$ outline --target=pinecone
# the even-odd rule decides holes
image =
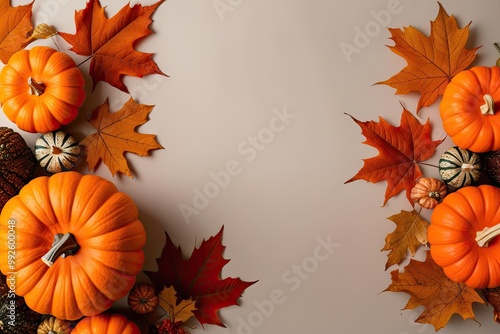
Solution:
[[[23,298],[19,296],[14,296],[11,294],[5,294],[0,297],[0,333],[5,334],[19,334],[36,333],[39,324],[41,320],[41,315],[29,308],[25,303]]]
[[[500,184],[500,151],[493,151],[486,153],[483,158],[483,167],[487,174],[497,185]]]
[[[494,321],[500,323],[500,287],[495,287],[497,288],[487,288],[484,290],[485,296],[487,303],[491,305],[493,307]]]

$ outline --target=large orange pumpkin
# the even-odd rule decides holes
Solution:
[[[22,130],[33,133],[46,133],[56,130],[62,125],[66,125],[75,119],[78,114],[78,109],[83,103],[85,96],[84,87],[85,83],[82,73],[71,57],[64,53],[45,46],[38,46],[28,50],[21,50],[12,55],[8,62],[2,69],[0,73],[0,102],[5,115]]]
[[[81,320],[75,327],[71,333],[74,334],[141,334],[141,333],[137,325],[133,322],[127,319],[124,315],[118,314],[105,314],[107,313],[89,317],[87,317]]]
[[[468,70],[464,70],[456,75],[447,86],[443,95],[440,105],[440,113],[444,130],[451,138],[455,145],[473,152],[483,152],[500,150],[500,112],[495,111],[500,103],[500,68],[496,66],[491,67],[477,66]]]
[[[51,314],[60,319],[73,320],[98,314],[110,308],[113,303],[127,294],[135,283],[135,276],[141,271],[144,260],[143,246],[146,240],[144,227],[138,219],[138,210],[132,199],[123,192],[119,192],[112,182],[95,175],[83,175],[77,172],[71,171],[35,178],[22,188],[19,194],[10,199],[6,204],[0,214],[0,269],[9,279],[11,275],[15,275],[15,293],[23,297],[30,308],[42,314]]]
[[[431,217],[431,223],[428,229],[428,238],[432,259],[444,269],[444,273],[453,281],[465,283],[468,287],[477,288],[496,287],[500,286],[500,236],[500,189],[490,185],[464,187],[446,196],[443,201],[435,207]]]

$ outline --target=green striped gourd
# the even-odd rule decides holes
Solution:
[[[455,146],[445,151],[440,158],[439,163],[439,172],[443,181],[448,185],[455,188],[459,188],[470,185],[477,181],[481,174],[481,163],[479,155],[471,151]]]

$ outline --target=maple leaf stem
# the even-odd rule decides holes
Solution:
[[[78,67],[91,59],[92,59],[93,56],[89,56],[89,57],[85,59],[76,66]]]
[[[495,42],[494,44],[493,42],[493,45],[500,54],[500,48],[499,44]]]
[[[423,162],[419,162],[419,164],[432,167],[436,168],[440,168],[436,165]]]

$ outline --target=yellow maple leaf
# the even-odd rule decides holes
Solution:
[[[438,97],[443,95],[445,89],[452,77],[469,66],[475,58],[478,47],[471,49],[465,48],[468,40],[470,23],[462,29],[458,28],[455,18],[448,15],[439,2],[439,11],[435,20],[431,22],[431,36],[426,36],[413,26],[406,27],[402,30],[389,28],[391,38],[396,44],[389,48],[396,54],[404,58],[407,62],[407,66],[398,73],[385,81],[380,82],[376,84],[385,84],[397,89],[395,94],[406,94],[412,92],[417,92],[421,93],[417,108],[417,112],[423,107],[431,105]]]
[[[89,122],[97,129],[97,132],[86,137],[80,144],[84,147],[87,155],[86,159],[90,171],[94,170],[100,161],[104,162],[108,167],[113,176],[118,172],[120,172],[132,178],[132,174],[125,159],[124,152],[130,152],[142,156],[148,155],[150,150],[164,148],[157,143],[155,134],[140,134],[135,131],[136,127],[145,123],[148,119],[148,115],[152,111],[153,106],[140,104],[136,103],[131,97],[121,109],[116,112],[110,112],[108,100],[93,111]]]
[[[386,269],[395,264],[399,264],[406,259],[408,250],[412,256],[415,255],[418,246],[427,244],[427,230],[429,223],[422,218],[414,209],[411,212],[402,210],[399,214],[393,215],[387,218],[396,224],[396,229],[385,238],[386,243],[382,251],[390,251],[386,265]]]
[[[177,323],[184,323],[193,316],[194,316],[193,311],[198,310],[195,306],[195,301],[190,298],[186,300],[182,300],[178,303],[177,293],[172,285],[171,287],[166,287],[160,292],[159,297],[159,303],[162,308],[168,313],[171,321]]]

